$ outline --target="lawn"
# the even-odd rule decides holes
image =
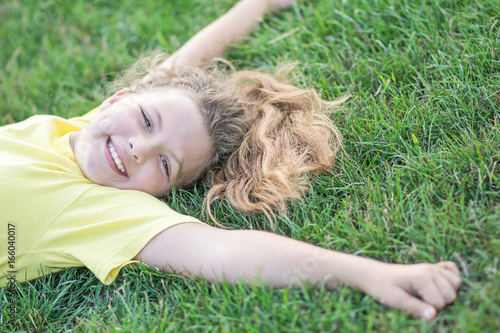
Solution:
[[[271,70],[279,63],[298,62],[291,76],[299,86],[316,88],[326,100],[352,94],[344,109],[331,116],[343,134],[345,150],[337,159],[332,173],[310,178],[310,189],[303,202],[290,204],[288,214],[278,217],[278,227],[274,232],[324,247],[389,262],[406,263],[453,260],[462,271],[463,285],[455,303],[442,310],[430,324],[383,306],[359,292],[342,286],[333,291],[308,287],[281,290],[252,284],[220,285],[163,274],[142,266],[125,269],[111,286],[104,286],[85,268],[70,269],[19,285],[17,292],[15,326],[7,326],[10,295],[0,288],[0,331],[51,332],[178,332],[182,331],[261,332],[435,332],[493,332],[500,329],[500,113],[500,10],[497,0],[320,0],[302,2],[286,12],[266,17],[256,32],[226,55],[239,69],[248,67]],[[0,125],[10,124],[39,113],[68,117],[81,115],[97,106],[106,95],[105,87],[118,73],[132,64],[141,55],[162,48],[171,54],[194,33],[229,9],[235,0],[208,1],[56,0],[5,0],[0,5]],[[250,216],[236,212],[223,200],[212,207],[220,223],[234,228],[272,230],[264,216]],[[176,191],[167,204],[181,212],[203,218],[200,213],[205,187],[201,185],[190,191]]]

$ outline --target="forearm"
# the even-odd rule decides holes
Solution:
[[[225,14],[199,32],[194,36],[166,61],[163,66],[169,67],[174,63],[177,65],[184,65],[197,66],[216,57],[221,56],[226,49],[231,45],[239,41],[250,33],[258,24],[264,15],[268,10],[268,5],[266,0],[242,0],[233,7]]]
[[[215,280],[223,276],[226,281],[232,282],[242,279],[248,281],[260,281],[271,286],[278,287],[299,286],[304,283],[309,283],[319,287],[323,282],[331,289],[339,282],[363,290],[361,276],[365,276],[379,265],[384,265],[374,260],[329,250],[289,238],[261,231],[238,230],[229,232],[229,240],[219,251],[222,261],[214,261],[212,266]],[[205,271],[209,273],[209,266]]]

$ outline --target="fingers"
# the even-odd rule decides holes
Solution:
[[[413,296],[407,291],[401,288],[396,293],[394,296],[395,302],[392,304],[386,304],[395,307],[405,312],[413,315],[413,316],[426,319],[428,321],[432,320],[436,316],[437,312],[436,308],[429,304]]]
[[[447,281],[438,274],[428,274],[430,275],[421,276],[419,280],[414,285],[414,289],[418,296],[425,302],[431,305],[436,309],[441,309],[447,304],[446,299],[441,288],[442,287],[447,295],[446,297],[452,297],[449,295],[451,287],[444,282],[440,280],[439,284],[435,282],[438,277],[444,279],[442,280]],[[432,270],[432,268],[429,269]]]
[[[447,279],[454,289],[457,290],[460,288],[462,282],[459,274],[456,274],[454,271],[448,270],[445,269],[440,272],[443,277]]]
[[[440,309],[453,302],[457,296],[456,290],[460,287],[461,281],[458,270],[455,264],[450,262],[442,262],[435,265],[426,265],[425,270],[425,274],[414,285],[414,290],[422,299],[424,301],[432,305],[436,309]]]
[[[438,289],[445,302],[444,306],[451,303],[456,299],[457,295],[455,291],[455,289],[451,284],[445,277],[441,276],[438,276],[434,279]]]
[[[455,275],[460,276],[460,272],[458,268],[454,262],[448,261],[443,261],[436,264],[441,267],[454,273]]]

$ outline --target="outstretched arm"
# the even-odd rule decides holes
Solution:
[[[401,309],[416,316],[431,320],[436,314],[436,309],[440,309],[455,300],[457,290],[461,283],[459,271],[453,262],[441,262],[437,264],[421,264],[409,265],[389,264],[366,258],[332,251],[271,233],[252,230],[226,230],[195,223],[184,223],[165,230],[149,242],[136,258],[150,265],[155,266],[167,272],[189,276],[193,275],[214,282],[222,281],[233,282],[241,280],[260,282],[276,287],[298,286],[302,283],[311,283],[319,287],[324,280],[327,287],[332,288],[338,283],[343,283],[358,289],[374,297],[383,304]],[[413,292],[421,298],[413,296]]]
[[[220,57],[227,48],[249,34],[255,28],[266,13],[280,10],[289,7],[296,0],[241,0],[225,14],[199,32],[187,42],[167,60],[161,66],[169,67],[173,64],[184,66],[198,66],[216,57]]]

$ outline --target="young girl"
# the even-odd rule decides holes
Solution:
[[[278,287],[297,286],[305,282],[334,288],[339,282],[349,285],[374,297],[382,303],[430,320],[436,315],[436,311],[453,302],[461,282],[458,268],[451,262],[409,265],[389,264],[357,256],[335,252],[271,233],[253,230],[230,230],[209,226],[194,218],[176,213],[158,199],[166,195],[174,187],[187,187],[206,178],[213,184],[205,200],[208,213],[211,201],[224,197],[238,210],[264,213],[273,221],[273,210],[284,211],[287,200],[298,198],[305,183],[305,172],[327,170],[340,146],[340,137],[328,117],[320,111],[333,110],[340,102],[323,102],[315,92],[302,90],[281,82],[270,75],[249,71],[230,74],[200,68],[210,60],[222,54],[225,48],[250,32],[265,13],[291,6],[291,0],[242,0],[226,14],[197,34],[167,60],[159,56],[140,62],[115,85],[116,93],[104,101],[98,109],[82,117],[67,120],[51,116],[38,116],[0,129],[2,221],[9,235],[0,239],[0,266],[2,287],[13,281],[23,282],[67,267],[86,266],[105,284],[111,283],[123,266],[140,261],[169,273],[200,277],[214,282],[243,280],[259,282]],[[130,82],[140,66],[146,64],[147,72]]]

